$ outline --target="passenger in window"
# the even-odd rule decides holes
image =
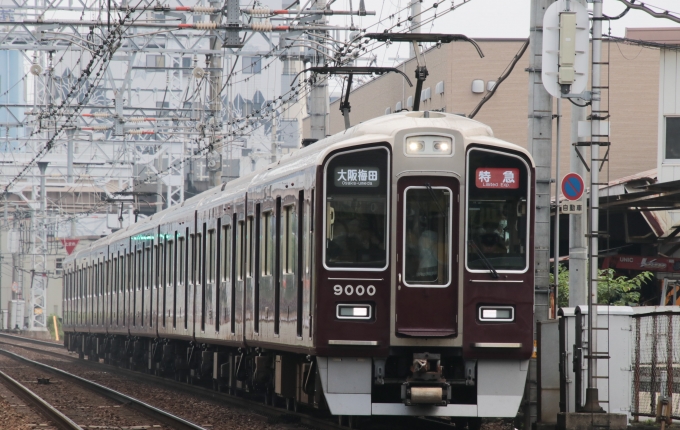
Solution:
[[[355,252],[356,258],[355,262],[374,262],[384,260],[384,251],[381,247],[382,241],[368,228],[369,224],[368,219],[364,218],[359,219],[355,218],[348,223],[348,235],[350,242],[351,249]]]
[[[418,269],[416,273],[416,279],[422,281],[436,281],[437,279],[439,263],[437,256],[437,250],[438,240],[437,235],[434,231],[426,230],[420,236],[418,241],[419,261]]]
[[[502,227],[500,222],[485,222],[483,225],[483,229],[480,233],[480,247],[483,253],[488,254],[503,254],[507,253],[507,248],[501,231]]]
[[[354,257],[350,248],[349,238],[345,224],[341,222],[335,222],[333,225],[333,239],[328,244],[327,252],[329,261],[336,262],[349,262],[354,261]]]

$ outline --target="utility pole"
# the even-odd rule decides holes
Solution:
[[[310,113],[311,131],[310,138],[320,140],[326,137],[329,131],[328,123],[329,119],[328,113],[329,109],[328,86],[326,78],[320,78],[317,82],[313,83],[310,93]],[[324,65],[326,61],[324,45],[326,44],[326,38],[320,37],[315,40],[315,45],[320,52],[312,51],[311,58],[316,59],[314,66]],[[326,0],[313,0],[311,9],[322,10],[326,8]],[[320,17],[311,22],[320,25],[326,24],[324,15],[318,15]],[[310,36],[314,39],[314,33],[325,32],[317,31],[310,32]]]
[[[219,151],[216,147],[217,138],[217,133],[222,131],[222,100],[221,96],[222,82],[222,55],[214,53],[210,55],[209,65],[210,69],[208,76],[213,78],[209,80],[210,113],[211,112],[208,122],[208,129],[210,145],[210,150],[208,157],[209,185],[213,187],[220,185],[222,181],[222,152],[221,145]],[[214,51],[220,51],[222,42],[218,35],[218,30],[213,30],[213,34],[210,39],[210,49]],[[221,14],[212,14],[210,17],[210,22],[219,25],[221,21]],[[217,0],[210,1],[211,6],[219,9],[221,6],[221,2]]]
[[[569,308],[587,304],[587,257],[588,252],[586,236],[586,223],[587,217],[583,214],[569,214]],[[578,122],[586,120],[586,107],[577,106],[576,104],[585,105],[585,101],[576,99],[575,104],[571,104],[571,116],[570,139],[571,146],[570,151],[570,172],[579,174],[582,178],[586,178],[586,167],[579,158],[575,144],[588,139],[578,137]],[[586,0],[572,0],[586,7]]]
[[[534,159],[536,167],[536,180],[535,247],[535,273],[534,300],[535,306],[534,339],[536,339],[536,322],[548,320],[549,302],[549,283],[550,223],[551,219],[550,202],[551,195],[552,129],[552,98],[543,85],[541,74],[542,63],[543,21],[545,10],[552,4],[552,0],[531,0],[530,33],[529,85],[528,116],[529,120],[528,137],[528,148]],[[537,374],[536,359],[532,358],[530,362],[524,408],[525,428],[531,428],[531,424],[537,420]]]
[[[37,330],[42,331],[46,330],[46,309],[47,305],[46,300],[46,295],[47,279],[46,275],[47,269],[46,265],[47,255],[46,240],[47,242],[46,221],[46,170],[49,162],[37,162],[40,173],[40,215],[36,217],[35,211],[32,211],[30,236],[31,235],[32,272],[29,314],[29,330]]]
[[[410,24],[409,33],[420,33],[420,29],[421,19],[420,15],[421,13],[421,0],[412,0],[410,4]],[[409,44],[409,58],[415,57],[416,55],[417,44]]]
[[[600,353],[597,346],[598,328],[597,308],[598,280],[598,241],[601,233],[599,229],[599,178],[601,119],[601,60],[602,38],[602,0],[593,0],[592,33],[592,84],[591,121],[590,204],[589,225],[590,252],[588,316],[588,369],[587,373],[588,381],[584,411],[589,412],[601,412],[597,383],[597,360]]]

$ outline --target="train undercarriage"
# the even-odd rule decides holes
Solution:
[[[465,417],[469,428],[476,428],[483,416],[514,416],[520,401],[527,363],[515,361],[463,360],[461,349],[449,348],[424,352],[413,348],[393,348],[387,358],[316,357],[258,348],[233,348],[181,340],[97,334],[67,333],[65,346],[81,358],[162,376],[232,394],[256,397],[268,404],[273,404],[296,410],[300,405],[329,411],[339,416],[394,415],[425,415]],[[515,383],[514,390],[503,388],[508,382]],[[515,375],[516,381],[504,381],[508,374]]]

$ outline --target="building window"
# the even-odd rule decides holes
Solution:
[[[261,57],[243,57],[242,62],[242,72],[250,74],[261,74]]]
[[[680,117],[666,117],[665,154],[665,159],[680,159]]]
[[[165,59],[164,55],[147,55],[146,58],[146,67],[165,67]]]

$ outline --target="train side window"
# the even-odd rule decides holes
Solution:
[[[295,205],[284,206],[282,217],[283,230],[282,233],[282,263],[283,273],[294,273],[295,247],[294,227],[295,221]]]
[[[184,237],[179,237],[178,240],[177,252],[178,254],[177,262],[178,270],[178,282],[181,286],[185,284],[185,250],[186,246]]]
[[[152,261],[152,250],[150,246],[145,248],[145,263],[143,269],[145,272],[145,289],[147,290],[150,288],[151,284],[153,270]]]
[[[272,240],[272,229],[271,225],[272,221],[272,211],[268,211],[261,214],[261,243],[260,247],[261,251],[261,256],[262,276],[270,276],[272,273],[273,247]]]
[[[203,284],[205,272],[205,263],[204,256],[205,252],[204,243],[204,235],[201,233],[196,233],[196,246],[195,250],[196,254],[196,268],[195,279],[197,284]]]
[[[189,241],[187,251],[187,285],[195,282],[195,273],[196,263],[193,257],[195,254],[195,247],[196,245],[195,234],[189,234]],[[188,288],[185,290],[188,291]]]
[[[232,240],[231,225],[227,225],[222,227],[223,231],[222,238],[223,245],[222,252],[222,262],[221,275],[223,281],[229,281],[231,274],[231,258]]]
[[[246,268],[246,276],[250,278],[253,276],[253,261],[254,259],[252,254],[253,250],[253,216],[247,217],[246,232],[245,250]]]
[[[156,276],[154,280],[154,288],[160,288],[163,284],[165,277],[165,271],[163,270],[164,256],[165,242],[161,242],[160,238],[158,245],[155,245],[156,250],[155,254],[154,254],[156,258],[155,265],[156,270],[155,271]]]
[[[238,225],[237,238],[238,243],[236,249],[236,264],[237,280],[244,280],[243,268],[243,264],[242,257],[244,245],[244,229],[245,231],[244,221],[238,221]]]
[[[208,253],[207,268],[208,272],[206,277],[210,283],[215,283],[215,260],[216,256],[215,239],[215,229],[208,230]]]
[[[141,249],[137,251],[136,266],[135,274],[136,274],[135,286],[135,290],[138,291],[142,289],[143,272],[142,261],[142,249]]]
[[[167,278],[166,285],[174,287],[175,286],[176,270],[175,247],[175,242],[171,240],[166,242],[167,246],[166,258],[166,262]]]
[[[467,192],[466,241],[466,266],[470,271],[489,272],[488,264],[498,271],[526,271],[528,267],[527,238],[529,229],[528,204],[528,196],[530,184],[530,172],[527,163],[518,156],[501,152],[474,148],[468,152],[467,162],[468,188]]]

